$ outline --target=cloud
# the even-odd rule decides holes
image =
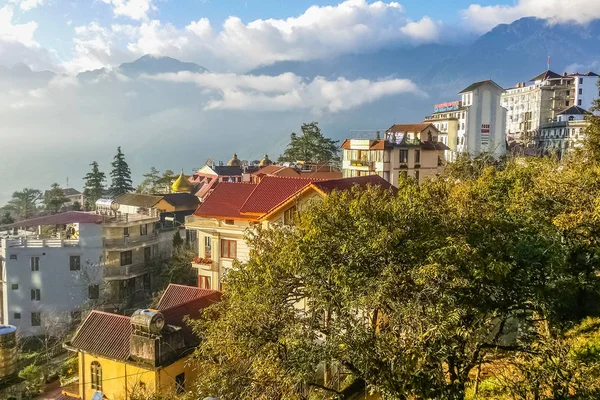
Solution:
[[[307,81],[291,73],[287,73],[276,76],[263,76],[228,74],[180,72],[145,76],[145,79],[160,81],[182,83],[193,83],[203,89],[210,89],[213,95],[203,107],[208,110],[219,109],[229,110],[282,111],[304,109],[309,109],[316,113],[329,112],[333,113],[350,109],[375,101],[383,97],[403,93],[421,96],[425,95],[412,81],[404,79],[395,79],[376,81],[361,79],[352,81],[342,78],[330,82],[322,77],[317,77],[311,81]]]
[[[153,11],[158,10],[156,6],[152,4],[152,0],[102,0],[104,3],[112,5],[114,15],[128,17],[137,21],[148,19],[148,14],[151,10]],[[27,0],[31,2],[36,0]]]
[[[39,47],[39,45],[34,38],[34,34],[38,26],[36,22],[31,21],[23,24],[13,24],[12,20],[14,15],[14,11],[12,7],[8,6],[0,7],[0,41],[15,42],[20,43],[27,47]]]
[[[552,23],[572,23],[585,24],[595,19],[600,18],[600,1],[596,0],[518,0],[514,6],[504,5],[484,6],[477,4],[473,4],[463,11],[463,18],[477,31],[482,33],[487,31],[499,24],[512,22],[523,17],[535,17],[547,19]]]
[[[16,4],[17,4],[22,11],[28,11],[41,5],[44,3],[44,0],[10,0],[11,3]]]

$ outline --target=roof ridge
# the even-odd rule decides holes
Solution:
[[[186,301],[170,307],[168,307],[158,311],[162,313],[166,311],[170,311],[170,310],[178,308],[188,304],[189,303],[200,300],[221,292],[217,290],[207,289],[203,289],[199,288],[197,289],[204,290],[210,290],[210,293],[207,294],[202,296],[192,298],[192,299]],[[218,300],[217,300],[213,302],[218,302]]]
[[[114,313],[107,312],[98,310],[91,310],[91,311],[86,318],[86,321],[90,314],[95,313],[100,314],[113,316],[128,319],[131,317]]]

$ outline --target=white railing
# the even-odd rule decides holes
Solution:
[[[104,247],[107,248],[126,248],[141,245],[147,243],[155,242],[158,238],[158,231],[153,231],[147,235],[131,237],[124,237],[113,239],[103,239]]]
[[[7,248],[13,247],[14,248],[39,248],[50,247],[54,248],[69,247],[79,247],[79,240],[55,239],[30,239],[20,238],[18,239],[13,239],[2,241],[0,241],[0,246],[5,242]]]
[[[104,266],[103,273],[104,277],[124,277],[142,274],[148,272],[150,268],[143,262],[122,266],[112,264],[105,264]]]

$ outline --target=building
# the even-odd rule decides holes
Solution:
[[[587,119],[592,113],[577,106],[573,106],[557,114],[556,121],[541,126],[540,133],[533,137],[539,155],[554,155],[561,157],[571,149],[580,147],[587,128],[590,124]]]
[[[433,123],[422,123],[420,124],[400,124],[394,125],[386,131],[384,139],[378,138],[374,140],[364,139],[346,139],[341,146],[343,151],[342,166],[343,177],[347,178],[374,175],[378,175],[394,186],[398,186],[400,176],[415,178],[420,182],[429,177],[435,176],[443,170],[444,151],[450,150],[448,146],[438,141],[439,131]]]
[[[521,82],[506,90],[502,97],[503,106],[507,109],[506,122],[506,135],[509,143],[514,144],[518,143],[527,146],[534,146],[536,138],[541,134],[541,128],[556,121],[557,114],[573,106],[577,106],[587,110],[591,108],[593,101],[599,97],[598,80],[598,75],[592,72],[581,74],[558,74],[550,70],[546,70],[530,80],[530,84]]]
[[[501,97],[505,90],[491,80],[475,82],[460,92],[462,105],[465,111],[459,120],[457,152],[463,152],[475,157],[483,153],[489,153],[498,158],[506,155],[506,138],[505,134],[506,116],[506,110],[502,105]],[[462,129],[463,123],[465,130]]]
[[[444,151],[444,156],[446,161],[456,161],[457,146],[459,145],[459,132],[462,139],[465,135],[466,108],[462,106],[461,101],[452,101],[435,105],[433,115],[425,117],[424,123],[431,123],[437,128],[439,132],[438,140],[450,148]]]
[[[264,176],[258,184],[246,183],[220,183],[192,216],[186,217],[186,229],[198,231],[198,254],[191,263],[198,271],[198,286],[203,288],[220,289],[222,277],[231,268],[236,260],[241,262],[248,261],[249,249],[244,239],[247,230],[257,224],[268,227],[273,223],[290,224],[301,210],[313,200],[322,198],[335,189],[344,190],[354,186],[379,185],[390,188],[389,184],[378,176],[373,175],[363,177],[332,180],[316,180],[293,177]]]
[[[168,396],[192,390],[195,377],[198,372],[189,362],[191,355],[199,340],[184,321],[184,317],[198,318],[201,310],[220,300],[220,292],[172,284],[164,292],[155,310],[144,309],[134,312],[131,317],[92,310],[79,327],[70,341],[64,344],[67,349],[77,353],[79,378],[78,382],[64,391],[63,396],[73,399],[87,400],[102,399],[125,399],[132,394],[158,394]]]

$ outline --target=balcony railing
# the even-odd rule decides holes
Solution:
[[[122,278],[131,277],[142,274],[148,272],[148,266],[143,262],[123,266],[111,264],[107,264],[104,266],[103,273],[105,278]]]
[[[158,239],[158,231],[153,231],[147,235],[131,237],[124,237],[113,239],[103,239],[105,249],[106,248],[111,248],[115,249],[135,247],[156,242]]]
[[[373,161],[357,160],[351,160],[350,165],[354,167],[365,167],[372,168],[374,163]]]
[[[33,239],[19,238],[17,239],[10,239],[5,241],[7,248],[13,247],[14,248],[39,248],[50,247],[54,248],[69,247],[79,247],[79,240],[51,239]],[[2,241],[0,241],[0,246],[2,246]]]

